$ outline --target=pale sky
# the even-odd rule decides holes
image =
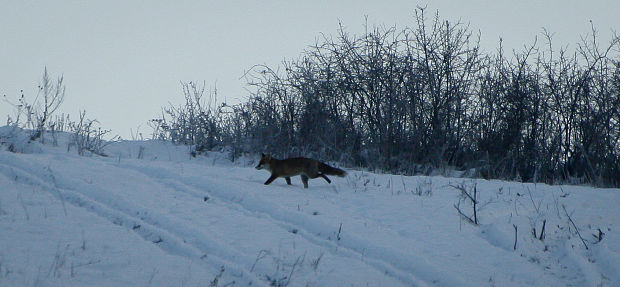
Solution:
[[[575,1],[571,0],[469,1],[264,1],[23,1],[0,0],[0,95],[16,103],[22,89],[27,99],[34,99],[45,66],[53,76],[64,75],[66,90],[65,101],[59,112],[69,113],[76,120],[79,110],[86,110],[88,117],[99,120],[101,126],[126,139],[131,139],[131,132],[138,128],[146,137],[151,131],[146,122],[161,113],[161,108],[169,103],[180,104],[183,100],[179,81],[205,81],[208,88],[217,86],[219,99],[234,103],[248,99],[244,80],[239,78],[254,64],[278,65],[284,58],[295,58],[322,33],[335,35],[340,20],[351,33],[362,34],[366,15],[370,24],[413,28],[415,6],[427,6],[429,19],[437,9],[443,19],[469,23],[472,30],[481,32],[483,49],[494,51],[501,36],[504,40],[504,47],[509,50],[532,42],[544,27],[554,33],[555,46],[575,47],[581,36],[590,32],[590,19],[599,31],[601,41],[608,43],[613,30],[620,30],[620,0]],[[6,123],[7,115],[14,115],[14,108],[0,98],[0,126]]]

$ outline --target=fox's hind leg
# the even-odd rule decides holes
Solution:
[[[301,179],[304,185],[304,188],[308,188],[308,178],[309,180],[308,176],[307,176],[303,174],[301,175]]]
[[[285,177],[285,179],[288,185],[292,185],[291,182],[291,178],[289,177]]]
[[[317,175],[325,179],[327,182],[331,184],[331,180],[325,175],[321,173],[320,173]]]
[[[331,183],[331,181],[325,174],[317,172],[313,172],[315,173],[312,173],[308,175],[310,179],[311,178],[314,179],[320,177],[324,178],[328,183]]]

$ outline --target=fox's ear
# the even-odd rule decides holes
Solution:
[[[261,153],[261,157],[265,157],[265,154],[263,153]]]

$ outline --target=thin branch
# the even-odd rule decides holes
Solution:
[[[516,250],[517,246],[518,233],[518,229],[516,225],[513,224],[513,225],[515,232],[515,236],[513,250]]]
[[[468,216],[461,211],[459,207],[456,204],[452,206],[456,209],[460,216],[464,218],[469,222],[474,225],[478,225],[477,224],[470,216]]]
[[[581,235],[579,231],[579,230],[569,214],[568,213],[564,204],[562,206],[564,210],[566,215],[568,218],[570,223],[572,224],[575,229],[577,234],[581,240],[586,250],[588,250],[589,249],[586,243],[586,242]]]

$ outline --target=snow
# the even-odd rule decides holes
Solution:
[[[247,156],[231,163],[222,152],[191,158],[187,147],[156,141],[122,141],[106,146],[107,157],[79,155],[68,146],[70,136],[60,134],[55,143],[48,134],[46,144],[28,143],[23,131],[2,126],[0,135],[0,286],[620,286],[620,236],[617,231],[620,217],[620,190],[575,186],[555,186],[494,180],[378,174],[350,169],[346,178],[333,177],[331,185],[321,179],[311,180],[306,190],[297,176],[290,187],[282,178],[267,186],[262,184],[270,174],[253,168],[258,158]],[[478,191],[478,226],[472,225],[458,215],[455,204],[469,217],[473,214],[472,206],[455,186]],[[534,227],[539,238],[544,219],[546,223],[544,241],[531,235]],[[16,153],[7,151],[11,142]],[[570,219],[585,241],[584,245]],[[599,229],[605,234],[598,240]]]

